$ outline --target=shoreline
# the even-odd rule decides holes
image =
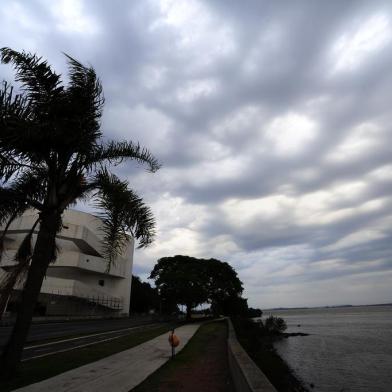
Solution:
[[[308,385],[305,381],[301,379],[285,360],[282,357],[278,352],[273,344],[283,339],[287,339],[293,336],[308,336],[311,334],[305,333],[282,333],[280,337],[279,335],[275,338],[273,338],[271,343],[272,347],[273,355],[279,358],[282,363],[284,368],[286,368],[281,370],[288,373],[290,378],[292,379],[293,385],[296,389],[293,389],[293,391],[304,392],[310,392],[314,386],[313,384]]]
[[[288,333],[284,333],[277,335],[261,336],[260,332],[254,322],[250,320],[246,320],[233,319],[233,323],[239,342],[251,358],[274,386],[278,392],[312,392],[296,374],[278,353],[273,344],[279,340],[288,338],[291,336],[305,336],[309,334],[298,333],[292,334]]]
[[[312,390],[307,387],[305,383],[295,372],[283,358],[279,355],[277,350],[274,346],[274,343],[282,339],[287,339],[291,336],[307,336],[307,334],[296,333],[298,334],[282,334],[282,336],[269,337],[265,338],[264,346],[260,351],[259,355],[267,358],[264,362],[273,361],[273,370],[266,364],[262,368],[256,359],[255,363],[260,367],[267,377],[281,378],[286,379],[285,386],[281,387],[278,381],[276,385],[272,380],[270,380],[278,391],[279,392],[309,392]]]

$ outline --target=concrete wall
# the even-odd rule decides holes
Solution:
[[[249,356],[240,344],[237,339],[234,328],[230,319],[227,319],[228,325],[228,356],[230,372],[237,392],[277,392],[273,385],[269,381],[259,368]]]

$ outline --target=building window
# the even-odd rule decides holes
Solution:
[[[100,286],[104,286],[104,280],[102,279],[98,281],[98,283]]]

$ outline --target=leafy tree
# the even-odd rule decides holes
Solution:
[[[104,224],[102,228],[104,235],[104,256],[108,261],[108,270],[127,239],[127,233],[131,233],[139,242],[140,248],[149,245],[153,240],[155,223],[150,210],[133,190],[129,189],[127,181],[123,181],[109,170],[110,165],[117,165],[126,160],[132,160],[147,165],[151,172],[155,172],[159,167],[157,160],[145,149],[129,141],[120,142],[103,139],[100,123],[104,101],[101,84],[93,68],[85,66],[67,55],[69,70],[69,84],[64,85],[59,74],[55,73],[46,61],[34,54],[2,48],[0,52],[1,63],[13,65],[21,93],[16,94],[11,86],[4,82],[0,91],[0,221],[3,227],[2,240],[11,222],[29,208],[37,210],[37,220],[22,243],[16,255],[17,266],[6,281],[5,290],[10,288],[23,271],[27,271],[20,308],[11,336],[2,353],[0,368],[3,375],[11,375],[16,370],[30,325],[34,309],[48,265],[56,260],[56,234],[62,229],[62,213],[79,200],[90,200],[99,211]],[[32,233],[38,231],[36,242],[32,246]],[[3,289],[2,294],[3,301],[7,293]]]
[[[146,313],[152,310],[159,310],[160,302],[158,292],[156,288],[152,288],[150,284],[146,282],[142,282],[138,276],[132,276],[131,297],[130,308],[130,312],[141,313]]]
[[[173,257],[166,257],[159,260],[151,273],[150,278],[155,280],[155,283],[163,299],[169,300],[186,306],[187,319],[190,318],[192,308],[203,303],[210,303],[212,310],[215,314],[229,314],[228,303],[230,300],[232,305],[244,300],[240,297],[243,290],[242,284],[233,268],[227,263],[214,259],[198,259],[193,257],[177,255]]]
[[[162,299],[169,303],[181,304],[186,306],[186,318],[190,318],[192,308],[207,301],[208,297],[207,282],[207,277],[203,272],[202,262],[198,259],[192,257],[179,255],[172,257],[166,257],[159,259],[150,275],[150,279],[154,279],[157,288]]]
[[[264,322],[264,326],[267,331],[272,334],[277,334],[281,333],[287,329],[287,326],[285,321],[283,318],[277,317],[270,315]]]
[[[207,288],[208,292],[208,297],[212,310],[216,315],[221,313],[226,314],[225,309],[226,305],[225,304],[229,298],[237,298],[241,296],[243,290],[242,283],[239,279],[235,270],[227,263],[214,259],[202,260],[203,272],[208,278]]]
[[[227,316],[233,316],[248,317],[248,308],[247,299],[239,296],[232,296],[225,298],[225,299],[222,303],[222,314],[223,314]]]
[[[261,309],[249,307],[248,312],[248,317],[251,318],[261,317],[263,313]]]

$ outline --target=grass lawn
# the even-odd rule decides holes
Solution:
[[[159,326],[159,327],[135,331],[126,336],[120,337],[111,341],[65,352],[27,361],[21,363],[18,376],[6,383],[0,383],[0,391],[5,392],[52,377],[56,375],[116,353],[133,347],[152,339],[170,330],[170,325]]]
[[[174,392],[178,391],[197,392],[203,391],[226,392],[234,391],[228,368],[227,349],[227,325],[226,321],[220,321],[216,322],[212,322],[202,325],[183,350],[178,353],[174,359],[170,360],[138,386],[131,391],[133,392]]]

